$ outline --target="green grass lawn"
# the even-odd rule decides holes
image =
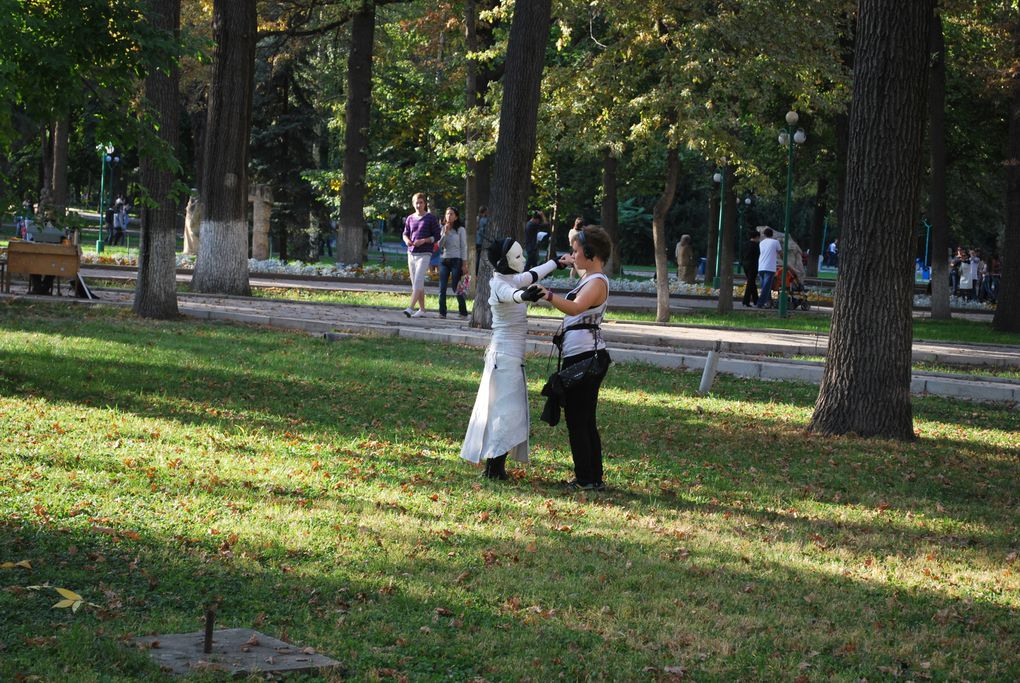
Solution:
[[[817,388],[719,377],[712,397],[697,396],[698,376],[638,365],[612,367],[599,405],[610,491],[593,495],[566,495],[557,483],[571,475],[565,429],[537,422],[545,357],[529,359],[533,419],[532,464],[515,468],[511,483],[485,483],[457,456],[482,366],[481,350],[385,338],[350,338],[331,344],[317,338],[230,324],[140,321],[123,310],[0,303],[0,634],[0,680],[89,681],[172,680],[122,642],[135,634],[198,631],[204,604],[220,599],[219,626],[254,627],[343,660],[343,680],[486,681],[701,681],[1018,680],[1020,674],[1017,413],[1005,407],[931,398],[915,400],[915,443],[814,436],[805,432]],[[58,607],[54,586],[77,591],[87,603],[76,612]],[[191,680],[224,680],[206,672]]]

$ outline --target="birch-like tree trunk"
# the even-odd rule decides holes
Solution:
[[[201,191],[203,213],[200,231],[201,237],[191,288],[197,292],[250,295],[248,274],[247,163],[251,116],[255,46],[257,41],[256,0],[215,0],[213,10],[213,33],[217,46],[208,98],[208,110]]]
[[[601,225],[610,237],[613,247],[612,255],[606,269],[606,274],[612,276],[619,276],[622,270],[622,263],[619,246],[618,211],[618,160],[607,147],[603,154],[602,174],[603,198],[601,209]]]
[[[823,244],[825,219],[828,210],[827,201],[828,186],[829,182],[827,176],[821,174],[816,181],[815,205],[813,210],[808,245],[810,255],[806,269],[807,277],[815,277],[818,273],[819,256],[824,253],[825,244]]]
[[[735,174],[731,166],[725,166],[722,172],[726,175],[726,190],[723,199],[723,212],[722,231],[719,260],[719,274],[720,284],[717,303],[717,312],[725,314],[733,311],[733,265],[734,257],[733,252],[736,228],[736,211]]]
[[[666,244],[666,231],[665,224],[668,213],[674,202],[679,175],[679,157],[678,148],[671,144],[666,151],[666,172],[664,189],[653,209],[652,219],[654,252],[656,275],[656,322],[668,322],[670,317],[669,301],[668,258],[670,246]]]
[[[133,309],[136,314],[143,317],[165,319],[176,317],[178,313],[176,290],[176,223],[178,202],[173,193],[174,175],[171,156],[176,154],[179,132],[180,105],[179,88],[179,70],[174,64],[167,73],[155,68],[147,76],[144,83],[144,97],[158,127],[157,135],[165,146],[163,158],[147,154],[141,157],[141,180],[155,206],[144,203],[141,208],[141,238],[139,246],[138,273]],[[147,10],[149,21],[156,29],[178,35],[180,20],[180,0],[149,0]]]
[[[717,185],[713,185],[710,197],[710,203],[708,223],[708,233],[705,256],[704,283],[706,287],[710,287],[715,275],[715,257],[718,239],[718,234],[720,210],[720,204],[719,189]]]
[[[69,140],[70,118],[69,113],[63,113],[55,121],[53,131],[52,180],[51,205],[58,220],[64,216],[67,198],[68,144]]]
[[[933,14],[933,0],[860,0],[847,169],[845,221],[841,235],[840,263],[826,364],[810,430],[825,434],[853,433],[907,440],[914,438],[910,392],[914,263],[914,234],[919,206],[927,93],[929,32]]]
[[[508,43],[499,131],[493,169],[493,186],[497,189],[491,199],[491,226],[493,240],[511,236],[523,242],[523,230],[531,188],[531,174],[535,151],[538,109],[541,80],[551,21],[551,0],[534,0],[515,5]],[[491,328],[491,312],[488,301],[492,265],[482,260],[471,323],[472,327]]]

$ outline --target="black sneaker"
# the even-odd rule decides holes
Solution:
[[[606,489],[604,482],[585,482],[574,478],[567,482],[566,483],[566,488],[571,491],[600,491]]]

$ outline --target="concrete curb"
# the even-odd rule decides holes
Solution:
[[[820,362],[762,358],[774,346],[776,351],[790,352],[791,345],[700,339],[679,339],[621,329],[614,324],[605,330],[614,360],[620,363],[643,363],[665,368],[701,372],[706,364],[708,351],[719,345],[720,352],[730,354],[719,359],[717,372],[745,378],[768,381],[794,381],[817,384],[821,381],[824,365]],[[462,326],[430,326],[431,318],[420,321],[333,321],[303,317],[207,308],[179,301],[181,315],[203,320],[221,320],[297,331],[319,336],[342,334],[393,336],[435,343],[468,345],[481,348],[487,346],[491,333]],[[950,376],[938,373],[914,372],[911,383],[911,393],[1010,404],[1015,410],[1020,402],[1020,381],[979,377]],[[527,341],[527,352],[548,357],[552,349],[550,337],[555,321],[537,321]],[[132,302],[107,299],[95,301],[67,298],[60,303],[130,307]],[[797,354],[814,355],[824,352],[824,348],[817,343],[813,346],[793,344]],[[53,302],[52,298],[27,295],[1,295],[3,299],[23,299]]]

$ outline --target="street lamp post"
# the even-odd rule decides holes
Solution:
[[[794,129],[799,120],[797,112],[792,110],[786,113],[785,119],[787,126],[783,128],[778,138],[781,145],[787,147],[788,157],[788,166],[784,220],[783,261],[779,302],[779,317],[786,317],[788,313],[788,294],[787,279],[789,235],[791,219],[794,158],[794,144],[803,144],[806,140],[806,133],[800,128]]]
[[[720,275],[720,258],[723,228],[723,222],[725,207],[726,183],[726,175],[724,166],[723,172],[716,172],[713,176],[713,181],[720,184],[720,204],[717,234],[717,241],[715,257],[715,265],[713,283],[713,288],[718,290],[721,284]]]
[[[108,144],[96,146],[101,158],[101,186],[99,202],[99,234],[96,244],[96,249],[97,253],[102,253],[104,249],[105,210],[106,206],[105,193],[105,185],[106,169],[108,164],[110,165],[111,185],[113,178],[113,164],[120,161],[119,156],[112,156],[114,149],[113,144]]]

